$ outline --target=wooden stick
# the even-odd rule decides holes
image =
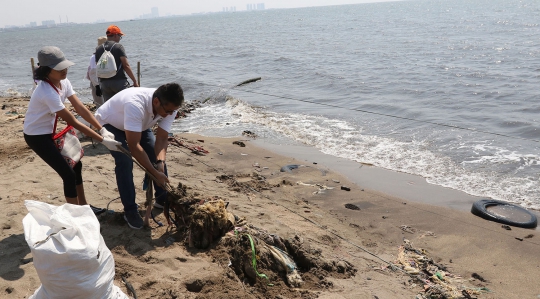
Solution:
[[[147,173],[151,179],[158,184],[160,184],[156,178],[141,164],[132,156],[130,152],[120,145],[116,147],[120,150],[118,151],[120,151],[130,157],[134,163],[138,165],[141,169],[145,171],[146,175]],[[165,186],[162,186],[165,190],[174,196],[173,189],[168,183],[165,183]]]
[[[31,60],[32,77],[32,78],[34,86],[35,85],[37,85],[36,81],[34,79],[35,67],[34,62],[34,58],[29,59]]]
[[[152,206],[153,198],[153,184],[152,180],[149,179],[147,188],[146,193],[146,200],[145,204],[146,208],[146,211],[144,219],[144,225],[148,227],[149,227],[149,219],[151,215]]]
[[[138,75],[137,79],[139,86],[141,86],[140,77],[141,76],[140,69],[140,61],[138,61],[137,64],[137,77]]]

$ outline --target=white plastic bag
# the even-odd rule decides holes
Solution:
[[[108,52],[105,48],[105,45],[103,45],[104,52],[103,53],[100,57],[97,63],[97,77],[102,78],[110,78],[116,75],[117,71],[117,69],[115,59],[112,53],[111,54],[112,48],[117,44],[114,44]]]
[[[41,202],[26,200],[25,204],[29,212],[23,219],[25,238],[32,252],[34,265],[42,284],[29,299],[126,299],[130,298],[113,284],[115,272],[114,260],[100,233],[100,224],[91,209],[88,205],[82,206],[67,204],[56,206]]]

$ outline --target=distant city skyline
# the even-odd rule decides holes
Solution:
[[[85,2],[57,0],[40,1],[32,0],[19,0],[17,1],[8,1],[2,4],[2,10],[0,10],[0,28],[11,26],[22,27],[30,27],[43,26],[42,21],[53,21],[57,24],[64,23],[93,23],[155,17],[152,9],[155,8],[159,10],[158,16],[185,15],[197,13],[222,12],[225,7],[229,8],[234,7],[234,11],[243,11],[248,10],[248,4],[257,9],[257,4],[263,4],[263,9],[287,8],[334,5],[353,4],[375,2],[389,2],[385,0],[267,0],[263,2],[244,0],[204,0],[180,2],[175,0],[155,0],[149,3],[135,0],[117,0],[113,1],[97,0]]]

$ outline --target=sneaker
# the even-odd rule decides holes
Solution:
[[[126,212],[124,214],[124,218],[126,221],[129,227],[133,228],[134,229],[141,229],[143,226],[143,220],[138,211],[139,210],[134,210],[136,211]]]
[[[164,208],[164,202],[158,202],[158,200],[156,200],[153,205],[155,208],[162,209]]]
[[[96,216],[97,216],[107,211],[105,208],[99,208],[92,205],[90,205],[90,207]]]

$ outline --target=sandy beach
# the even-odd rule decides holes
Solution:
[[[229,203],[227,210],[251,225],[288,240],[297,240],[317,260],[333,266],[320,268],[315,262],[310,269],[298,267],[304,283],[294,288],[263,263],[259,265],[258,272],[269,273],[269,283],[260,279],[254,282],[240,273],[227,255],[226,241],[218,240],[207,249],[190,248],[187,240],[173,228],[150,222],[150,227],[139,230],[130,229],[122,218],[122,207],[116,187],[113,159],[105,147],[84,138],[83,178],[88,202],[99,207],[108,207],[110,211],[99,216],[102,236],[113,254],[116,265],[115,284],[128,294],[121,277],[126,277],[136,291],[138,298],[360,298],[364,299],[424,298],[430,284],[459,290],[463,298],[540,298],[540,236],[536,230],[513,227],[509,230],[496,223],[479,218],[467,211],[467,205],[475,198],[447,189],[427,184],[422,178],[391,175],[373,166],[322,158],[312,149],[272,147],[257,139],[251,139],[238,133],[239,138],[212,138],[190,134],[175,134],[176,138],[210,151],[205,155],[196,155],[186,148],[170,146],[167,156],[170,182],[175,186],[180,183],[186,186],[189,193],[205,198],[220,198]],[[28,98],[2,98],[0,118],[0,164],[0,298],[28,298],[40,284],[23,231],[22,218],[27,215],[24,200],[35,200],[57,205],[65,204],[60,177],[27,147],[21,134]],[[412,263],[414,253],[430,260],[430,266],[422,272],[435,276],[430,282],[417,279],[418,262]],[[142,189],[143,171],[135,168],[134,173],[137,184],[137,202],[143,211],[145,195]],[[226,182],[225,177],[234,177],[237,182],[245,182],[262,188],[235,188]],[[156,221],[166,222],[162,210],[155,209]],[[281,167],[292,164],[301,166],[290,171],[280,171]],[[367,171],[359,176],[355,168]],[[240,146],[233,141],[242,141],[246,147]],[[234,234],[223,239],[235,239]],[[283,155],[288,149],[292,155]]]

